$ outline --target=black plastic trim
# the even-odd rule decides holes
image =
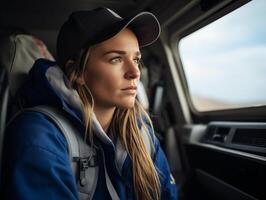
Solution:
[[[227,122],[211,122],[207,127],[206,132],[204,136],[201,141],[201,142],[205,143],[212,144],[227,148],[253,153],[259,155],[266,156],[266,123],[261,123]]]

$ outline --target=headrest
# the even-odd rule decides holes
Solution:
[[[36,59],[41,58],[45,58],[51,60],[55,60],[51,54],[47,49],[47,48],[43,42],[35,37],[30,35],[20,34],[15,35],[11,35],[0,38],[0,68],[6,68],[8,75],[9,84],[11,95],[14,96],[17,90],[23,83],[30,69],[34,63]]]

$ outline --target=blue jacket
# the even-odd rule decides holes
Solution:
[[[6,199],[24,200],[59,200],[64,199],[71,200],[78,199],[78,193],[76,183],[76,178],[74,177],[68,155],[68,147],[66,139],[53,122],[43,114],[35,112],[23,112],[15,118],[7,128],[4,149],[4,157],[3,176],[4,190]],[[80,131],[84,131],[84,126],[82,122],[81,103],[76,91],[65,87],[68,83],[62,72],[54,62],[42,59],[38,59],[35,63],[29,74],[29,78],[25,85],[21,91],[21,96],[25,107],[32,107],[38,105],[49,105],[64,109],[69,117],[76,125]],[[107,170],[113,184],[121,200],[131,200],[135,199],[133,186],[131,161],[128,155],[122,160],[117,154],[117,146],[104,134],[100,135],[96,135],[96,140],[102,145],[104,151]],[[167,160],[160,146],[158,139],[156,137],[154,142],[155,148],[153,160],[159,173],[161,188],[161,199],[177,199],[176,185],[171,177]],[[102,158],[99,153],[99,177],[93,199],[97,200],[102,199],[108,200],[110,197],[106,186]]]

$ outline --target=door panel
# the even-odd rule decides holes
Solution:
[[[196,199],[196,195],[198,195],[205,199],[266,199],[266,193],[265,189],[266,181],[266,156],[265,137],[266,129],[265,127],[266,123],[248,123],[212,122],[206,126],[200,125],[196,126],[185,127],[183,131],[184,135],[184,142],[185,150],[191,169],[192,177],[187,185],[184,187],[186,191],[187,197],[186,199]],[[188,195],[192,191],[197,191],[192,195]]]

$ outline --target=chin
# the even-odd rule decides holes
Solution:
[[[119,107],[127,109],[133,108],[135,104],[135,99],[133,100],[122,102],[121,102],[116,106]]]

